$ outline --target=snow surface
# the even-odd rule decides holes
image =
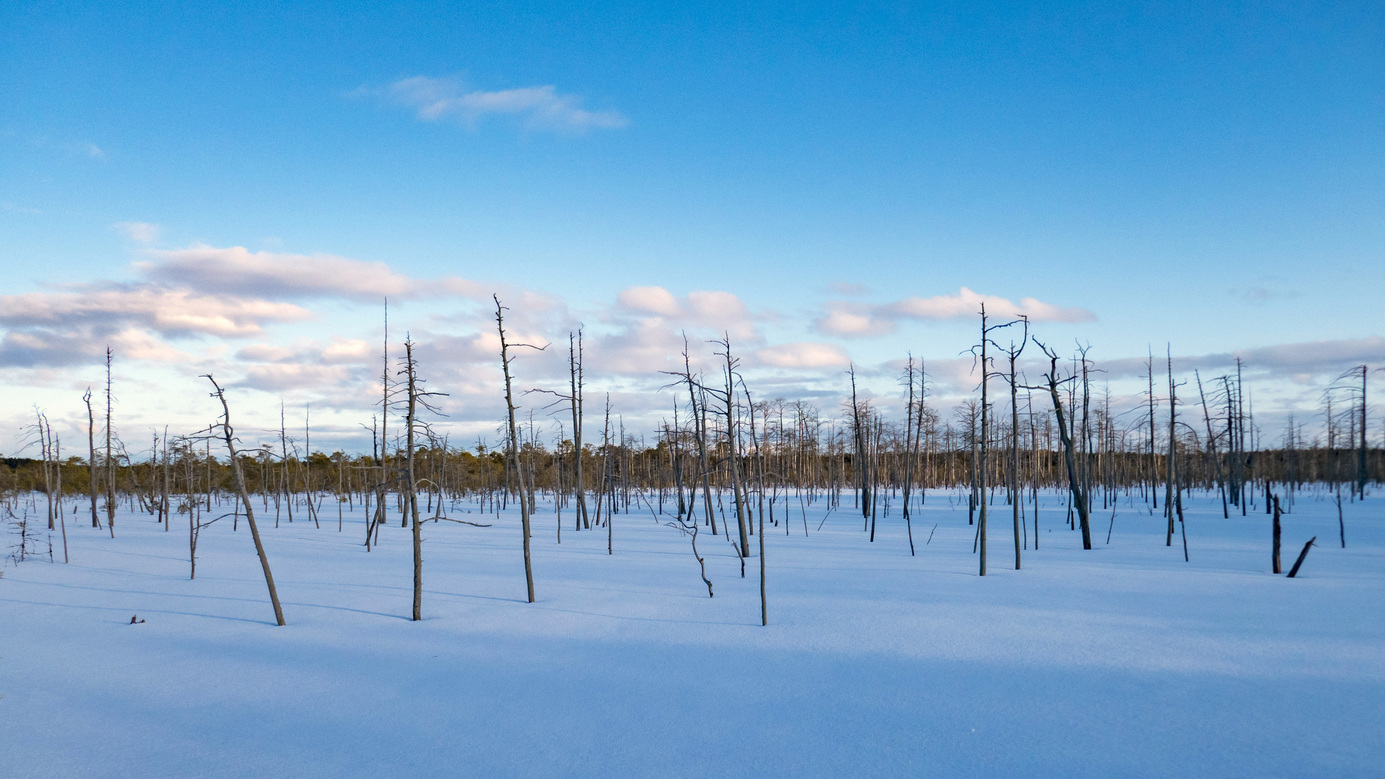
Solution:
[[[808,537],[795,500],[789,523],[767,533],[770,627],[759,626],[757,559],[748,560],[745,580],[726,538],[698,535],[717,594],[708,600],[685,536],[657,523],[646,509],[615,517],[613,557],[606,554],[606,531],[572,532],[570,510],[559,546],[551,503],[536,518],[533,554],[538,603],[526,604],[517,510],[499,517],[451,512],[490,528],[440,523],[426,526],[424,621],[412,623],[410,534],[393,522],[376,551],[365,552],[360,506],[340,534],[330,502],[321,528],[259,516],[288,625],[276,627],[249,533],[223,520],[202,532],[196,581],[188,581],[186,520],[166,534],[148,515],[121,515],[114,540],[68,516],[71,565],[35,560],[5,567],[0,592],[0,776],[739,776],[944,775],[1143,776],[1380,775],[1385,769],[1385,499],[1346,505],[1347,549],[1338,548],[1335,506],[1306,495],[1284,519],[1285,569],[1310,535],[1319,539],[1297,580],[1269,575],[1270,520],[1262,511],[1226,520],[1208,496],[1190,501],[1187,523],[1191,562],[1164,544],[1162,521],[1139,502],[1119,504],[1110,545],[1105,543],[1109,513],[1097,511],[1092,552],[1063,524],[1059,495],[1045,497],[1039,545],[1014,572],[1008,507],[993,507],[989,576],[979,579],[965,510],[935,491],[913,526],[919,554],[911,559],[898,513],[883,519],[871,544],[848,503],[824,520],[825,504],[807,507]]]

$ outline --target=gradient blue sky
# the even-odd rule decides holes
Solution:
[[[11,452],[33,403],[75,427],[83,388],[100,374],[82,340],[117,342],[123,435],[168,422],[190,430],[212,416],[195,378],[210,369],[236,384],[253,425],[276,423],[278,402],[319,407],[326,438],[345,441],[370,412],[367,397],[379,311],[367,288],[343,282],[368,262],[388,265],[397,331],[414,330],[459,434],[493,432],[498,400],[484,336],[490,290],[516,303],[516,327],[535,340],[564,339],[572,323],[586,321],[593,336],[593,391],[612,388],[631,417],[648,421],[673,398],[649,396],[674,333],[731,330],[766,395],[809,396],[832,409],[844,359],[855,360],[882,401],[894,403],[894,374],[906,349],[935,363],[940,404],[969,390],[959,353],[975,340],[964,288],[1040,314],[1034,329],[1053,343],[1090,342],[1121,394],[1133,360],[1169,341],[1180,365],[1216,373],[1232,352],[1245,355],[1268,413],[1310,412],[1324,381],[1354,363],[1385,363],[1385,9],[1376,4],[911,4],[725,6],[338,4],[87,4],[12,2],[0,9],[0,425],[0,450]],[[169,295],[196,309],[224,293],[243,311],[239,328],[158,324],[134,302]],[[325,287],[283,285],[280,275],[318,254]],[[554,354],[532,358],[527,384],[552,385],[559,369]]]

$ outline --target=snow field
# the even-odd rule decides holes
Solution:
[[[1385,500],[1345,505],[1348,547],[1338,548],[1336,510],[1329,501],[1303,494],[1283,521],[1286,570],[1310,535],[1319,539],[1296,580],[1269,575],[1270,519],[1261,511],[1224,520],[1212,496],[1191,498],[1186,516],[1191,562],[1164,544],[1163,520],[1138,501],[1117,507],[1111,544],[1105,544],[1110,509],[1093,512],[1093,551],[1064,522],[1060,495],[1043,495],[1038,550],[1025,550],[1023,571],[1014,571],[1009,506],[992,505],[988,577],[978,578],[965,507],[934,491],[913,525],[917,556],[910,557],[901,517],[877,517],[876,541],[870,544],[849,498],[824,520],[824,502],[807,507],[808,537],[795,499],[787,527],[766,527],[770,627],[759,626],[758,558],[746,560],[746,579],[725,536],[697,536],[717,597],[708,600],[686,537],[657,523],[645,506],[615,516],[613,556],[606,555],[606,530],[573,532],[569,509],[559,546],[551,502],[535,516],[533,555],[538,603],[525,603],[518,512],[449,515],[494,526],[425,525],[423,622],[411,623],[411,538],[395,516],[375,551],[365,552],[360,507],[338,534],[335,507],[324,503],[322,527],[258,516],[288,624],[276,628],[249,533],[224,519],[201,533],[196,580],[188,581],[186,523],[165,533],[148,515],[119,515],[114,539],[68,515],[71,565],[34,560],[4,568],[0,598],[0,776],[752,776],[931,775],[1146,776],[1379,775],[1385,754]]]

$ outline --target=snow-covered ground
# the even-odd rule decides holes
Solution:
[[[686,539],[642,510],[615,517],[613,556],[606,555],[606,531],[565,532],[557,545],[551,504],[536,517],[533,554],[538,603],[526,604],[518,515],[453,514],[490,528],[441,523],[425,527],[424,621],[412,623],[410,534],[393,523],[367,554],[360,513],[338,533],[335,508],[325,508],[323,528],[259,517],[288,625],[276,627],[249,533],[223,521],[202,532],[196,580],[188,581],[186,525],[166,533],[146,515],[121,515],[114,540],[69,516],[70,565],[34,560],[4,567],[0,588],[0,776],[725,776],[729,775],[1380,776],[1385,763],[1385,499],[1346,505],[1347,549],[1339,549],[1335,506],[1304,495],[1283,521],[1286,570],[1310,535],[1319,539],[1296,580],[1269,574],[1270,519],[1261,511],[1225,520],[1211,498],[1193,499],[1186,519],[1191,562],[1164,544],[1162,521],[1141,503],[1121,504],[1107,545],[1108,512],[1096,512],[1092,552],[1063,523],[1059,495],[1045,498],[1038,546],[1014,572],[1008,507],[993,507],[989,576],[979,579],[965,510],[935,492],[913,526],[918,555],[910,557],[900,517],[882,518],[873,544],[848,505],[824,518],[823,503],[807,508],[808,536],[795,500],[790,524],[766,534],[770,627],[759,626],[757,559],[748,560],[745,579],[725,537],[698,536],[717,597],[708,599]]]

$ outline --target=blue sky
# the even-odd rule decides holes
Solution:
[[[516,303],[516,325],[537,340],[561,339],[580,320],[593,334],[594,388],[612,388],[633,418],[648,419],[672,399],[649,397],[675,332],[731,330],[766,392],[836,401],[843,360],[855,360],[880,396],[893,399],[896,362],[908,349],[936,363],[940,403],[969,390],[958,356],[974,339],[966,289],[1036,315],[1035,331],[1055,343],[1090,342],[1117,384],[1148,345],[1169,343],[1182,364],[1215,373],[1238,350],[1255,366],[1255,386],[1272,412],[1310,411],[1324,380],[1352,364],[1385,362],[1385,136],[1385,11],[1370,4],[996,5],[706,6],[341,4],[249,4],[189,10],[185,4],[16,4],[0,9],[0,311],[4,452],[33,404],[71,423],[99,350],[73,344],[114,339],[126,374],[125,428],[206,422],[196,376],[210,370],[236,383],[254,425],[277,416],[278,402],[321,407],[325,434],[345,441],[369,414],[366,351],[380,336],[372,288],[343,280],[372,277],[395,292],[394,320],[432,355],[436,389],[454,391],[449,423],[471,435],[492,429],[497,400],[484,337],[491,290]],[[234,308],[227,322],[168,324],[151,311],[214,309],[213,299]],[[560,367],[552,354],[532,358],[531,383],[550,384]],[[284,280],[307,262],[321,274],[320,286]]]

